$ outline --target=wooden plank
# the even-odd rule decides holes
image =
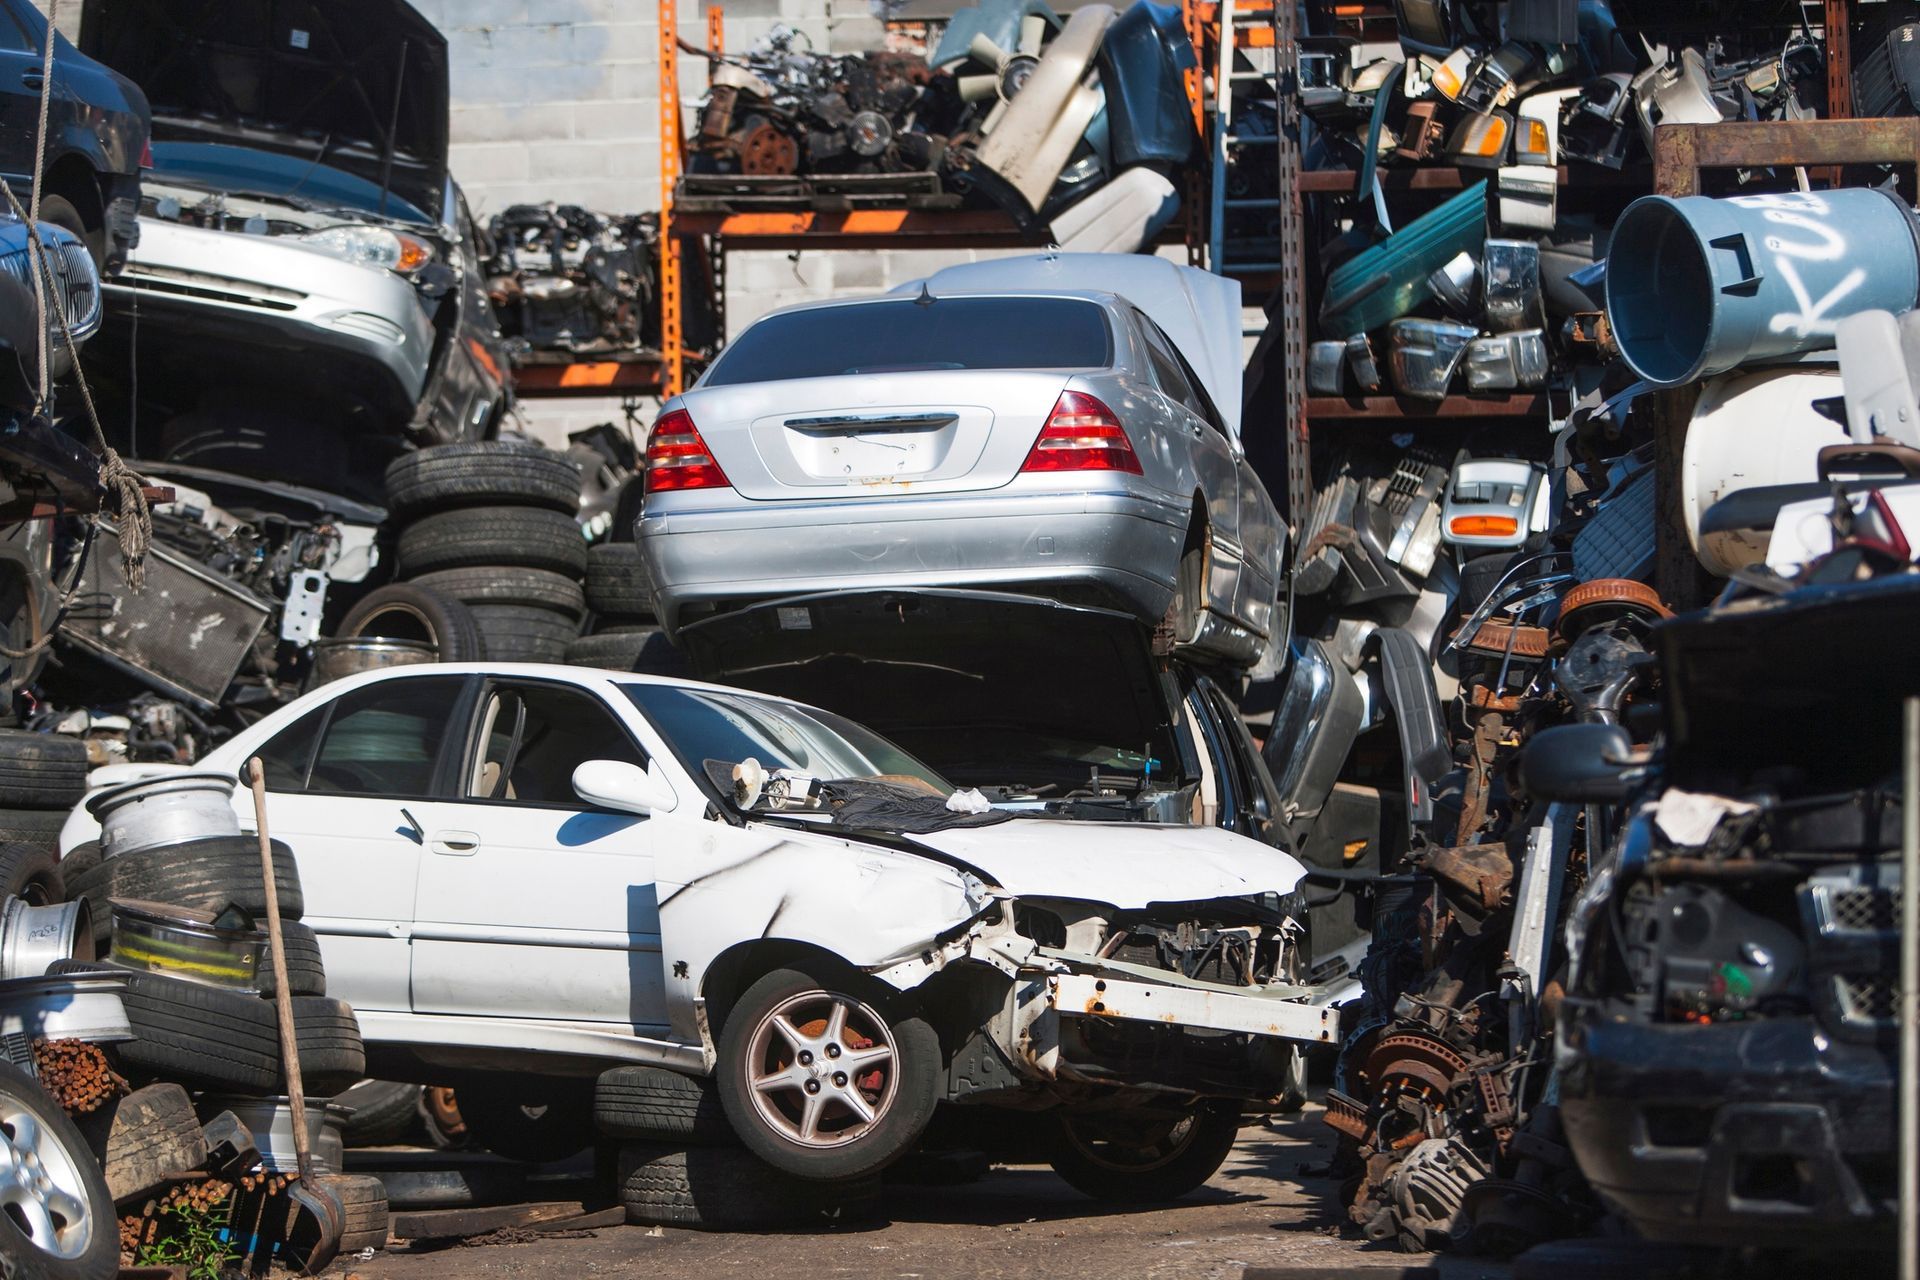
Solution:
[[[394,1212],[391,1217],[391,1233],[394,1238],[410,1240],[463,1238],[509,1228],[533,1229],[570,1229],[558,1225],[586,1217],[588,1211],[583,1201],[536,1203],[502,1206]]]

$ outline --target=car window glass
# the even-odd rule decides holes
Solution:
[[[434,769],[450,717],[460,696],[461,677],[425,677],[376,683],[346,694],[335,703],[309,772],[308,793],[391,796],[424,796],[432,793]]]
[[[646,758],[608,708],[588,692],[557,685],[533,683],[496,687],[484,702],[477,743],[463,793],[467,798],[537,805],[582,806],[571,783],[575,769],[591,760],[613,760],[645,768]]]
[[[1055,297],[960,297],[940,298],[926,304],[906,299],[855,303],[768,316],[752,324],[730,344],[700,384],[704,387],[869,373],[940,370],[1096,369],[1111,363],[1111,339],[1106,312],[1092,301]]]
[[[1189,403],[1211,428],[1222,435],[1226,434],[1224,422],[1206,389],[1204,381],[1199,377],[1178,347],[1166,339],[1163,332],[1162,337],[1181,368],[1192,398]]]
[[[264,745],[257,754],[261,760],[266,789],[273,792],[300,792],[306,790],[308,773],[320,731],[331,708],[323,705],[303,716]]]
[[[1168,397],[1192,407],[1193,393],[1171,348],[1156,326],[1140,312],[1135,311],[1134,315],[1146,344],[1156,384]]]
[[[35,44],[10,13],[0,10],[0,51],[27,52],[35,51]]]
[[[710,778],[709,761],[733,765],[752,757],[768,769],[793,768],[823,779],[868,778],[913,778],[949,794],[952,785],[897,745],[855,723],[821,710],[749,695],[654,684],[631,684],[622,686],[692,774]]]
[[[1218,431],[1225,432],[1221,422],[1190,366],[1169,338],[1151,319],[1136,311],[1136,316],[1146,341],[1156,380],[1166,394],[1184,405]]]

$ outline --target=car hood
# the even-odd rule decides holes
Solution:
[[[1152,319],[1188,359],[1235,440],[1240,437],[1243,381],[1241,287],[1238,281],[1143,254],[1061,253],[994,259],[944,268],[922,281],[911,281],[892,290],[897,294],[918,294],[923,284],[932,294],[1003,292],[1098,292],[1125,298]]]
[[[1891,656],[1909,650],[1920,623],[1920,577],[1901,574],[1860,582],[1805,586],[1773,596],[1757,596],[1682,615],[1655,627],[1651,640],[1661,666],[1668,782],[1689,789],[1737,795],[1750,786],[1804,794],[1879,786],[1901,757],[1903,699],[1920,694],[1920,666]]]
[[[138,84],[152,106],[153,140],[224,142],[315,160],[383,185],[417,208],[436,214],[443,208],[448,167],[449,83],[446,40],[404,0],[288,0],[272,5],[209,5],[196,0],[85,0],[79,36],[81,50]]]
[[[953,829],[911,837],[914,843],[927,846],[982,872],[1016,897],[1040,897],[1102,902],[1127,911],[1161,903],[1185,903],[1294,891],[1305,871],[1294,856],[1221,828],[1073,822],[1044,819],[1021,819],[992,826]]]
[[[932,589],[825,593],[771,601],[684,626],[677,639],[700,678],[794,699],[841,714],[888,737],[958,784],[973,785],[1055,782],[1067,786],[1086,781],[1091,762],[1081,762],[1071,744],[1121,748],[1158,761],[1155,777],[1178,771],[1172,690],[1152,657],[1148,630],[1128,614],[1007,593]]]

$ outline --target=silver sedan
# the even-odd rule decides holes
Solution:
[[[699,618],[759,600],[819,591],[919,587],[1010,589],[1128,610],[1147,624],[1170,623],[1176,649],[1242,665],[1256,661],[1283,620],[1275,605],[1286,530],[1239,442],[1240,321],[1238,284],[1151,257],[1054,254],[957,266],[883,297],[821,303],[774,312],[749,325],[691,390],[665,404],[648,440],[645,508],[636,530],[654,584],[656,612],[669,635]]]

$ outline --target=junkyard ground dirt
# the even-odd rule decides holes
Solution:
[[[366,1280],[435,1280],[459,1276],[568,1278],[670,1274],[714,1279],[729,1276],[824,1276],[902,1280],[1029,1277],[1062,1280],[1156,1277],[1237,1280],[1247,1268],[1299,1269],[1318,1276],[1333,1268],[1396,1269],[1434,1264],[1443,1280],[1505,1276],[1506,1267],[1464,1259],[1414,1257],[1342,1236],[1328,1209],[1338,1192],[1324,1171],[1333,1140],[1315,1105],[1303,1114],[1244,1130],[1237,1152],[1202,1190],[1174,1205],[1137,1210],[1094,1204],[1042,1167],[997,1169],[975,1183],[953,1187],[895,1187],[888,1190],[885,1217],[865,1227],[805,1234],[706,1234],[668,1228],[657,1236],[638,1226],[601,1230],[588,1239],[548,1239],[522,1244],[416,1249],[407,1246],[342,1270]]]

